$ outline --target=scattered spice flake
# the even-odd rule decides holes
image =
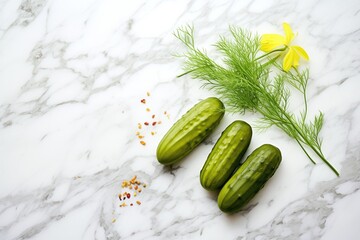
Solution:
[[[146,104],[146,99],[141,99],[141,103]]]
[[[139,140],[140,139],[144,138],[144,136],[142,135],[138,135]]]
[[[150,92],[147,92],[147,96],[150,96]]]
[[[142,124],[140,123],[138,123],[138,129],[142,129]]]
[[[155,131],[154,133],[152,130],[151,135],[155,135]]]
[[[148,122],[144,122],[144,125],[148,126],[150,124]]]
[[[146,108],[146,111],[149,112],[151,111],[150,108]]]
[[[112,223],[115,223],[116,221],[116,219],[112,219]]]
[[[133,185],[136,180],[137,176],[135,175],[130,181],[131,185],[132,183]]]
[[[123,181],[122,184],[122,188],[124,188],[128,186],[129,184],[129,182],[127,181]]]
[[[158,121],[157,124],[161,124],[162,122],[163,121]]]
[[[118,194],[119,200],[124,202],[118,206],[121,207],[132,206],[136,204],[134,202],[130,202],[128,206],[127,202],[124,200],[132,198],[131,197],[131,193],[135,198],[137,195],[137,194],[141,193],[142,189],[139,187],[141,186],[145,188],[146,188],[147,185],[138,180],[136,175],[135,175],[129,180],[124,180],[122,183],[122,188],[128,189],[131,191],[125,191],[122,193]],[[140,201],[136,201],[137,206],[138,205],[142,205]]]
[[[164,115],[167,115],[167,111],[164,111]]]
[[[158,123],[156,122],[154,122],[153,121],[152,126],[154,126]]]
[[[136,135],[139,136],[140,134],[139,130],[138,132],[137,130]]]
[[[141,144],[145,146],[146,144],[146,142],[144,141],[140,141],[140,145]]]
[[[153,120],[155,118],[155,114],[153,114],[152,116]]]

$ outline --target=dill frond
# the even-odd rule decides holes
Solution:
[[[259,36],[241,28],[230,26],[229,30],[231,35],[231,39],[220,35],[220,39],[214,44],[215,49],[221,54],[222,58],[219,63],[210,58],[205,51],[196,48],[194,38],[194,28],[191,26],[186,26],[178,29],[175,33],[175,36],[184,43],[188,51],[181,55],[185,60],[183,67],[184,73],[178,76],[179,77],[189,74],[192,78],[202,80],[206,86],[215,91],[220,97],[231,111],[237,111],[243,113],[247,111],[259,112],[262,116],[256,127],[260,129],[264,129],[275,125],[296,141],[307,156],[314,164],[316,163],[308,153],[307,146],[338,176],[339,174],[335,168],[327,161],[321,150],[321,140],[319,134],[323,124],[323,113],[320,112],[312,121],[307,121],[307,108],[306,89],[309,77],[309,72],[307,69],[303,71],[293,71],[283,72],[280,64],[276,62],[277,57],[272,59],[267,58],[267,62],[258,60],[260,44]],[[289,87],[292,87],[303,95],[304,107],[299,117],[289,111],[289,100],[291,95]],[[275,68],[276,71],[269,73]]]

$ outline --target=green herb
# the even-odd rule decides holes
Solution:
[[[188,74],[193,78],[203,80],[207,86],[221,96],[224,101],[231,111],[239,111],[243,113],[248,110],[260,113],[262,117],[256,127],[260,129],[265,129],[273,125],[277,126],[295,140],[310,160],[315,164],[315,162],[308,152],[308,147],[338,176],[339,174],[335,168],[327,161],[321,149],[321,141],[319,134],[323,124],[323,115],[321,112],[315,117],[313,121],[307,121],[307,111],[306,88],[309,78],[309,70],[298,71],[295,67],[293,71],[282,71],[282,67],[277,61],[281,53],[273,56],[268,53],[259,58],[260,39],[257,35],[237,27],[229,27],[232,39],[221,36],[219,41],[214,45],[222,57],[220,63],[210,58],[207,54],[205,50],[201,50],[195,47],[194,38],[194,31],[193,27],[188,26],[177,29],[175,36],[185,44],[188,51],[181,56],[185,58],[184,67],[185,72],[177,77],[180,77]],[[303,95],[304,103],[304,108],[299,117],[289,111],[290,90],[289,86],[293,87]],[[281,48],[270,53],[275,53],[282,50]]]

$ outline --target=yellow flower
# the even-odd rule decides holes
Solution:
[[[305,60],[309,60],[309,56],[303,48],[299,46],[290,46],[291,41],[293,40],[295,36],[289,24],[283,22],[284,33],[285,31],[285,36],[278,34],[266,34],[262,35],[260,42],[260,49],[265,52],[269,52],[279,50],[279,47],[284,46],[288,50],[284,57],[283,64],[283,69],[288,72],[292,66],[296,68],[299,64],[300,57],[304,58]]]

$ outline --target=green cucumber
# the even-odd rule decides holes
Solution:
[[[280,164],[282,157],[279,149],[269,144],[264,144],[252,152],[245,161],[223,187],[220,192],[218,198],[218,207],[224,212],[234,212],[238,211],[255,196],[258,191],[263,188],[267,180],[271,178]]]
[[[224,115],[225,111],[224,104],[217,98],[211,97],[199,102],[180,118],[170,129],[161,140],[158,146],[156,155],[158,160],[161,164],[168,165],[173,164],[181,160],[186,156],[208,136],[211,134],[211,133],[220,122]]]
[[[247,123],[243,121],[234,121],[225,129],[211,151],[200,173],[200,180],[201,184],[205,189],[210,190],[217,190],[221,188],[231,176],[236,168],[240,166],[241,159],[245,153],[250,143],[252,136],[252,131],[251,126]]]

